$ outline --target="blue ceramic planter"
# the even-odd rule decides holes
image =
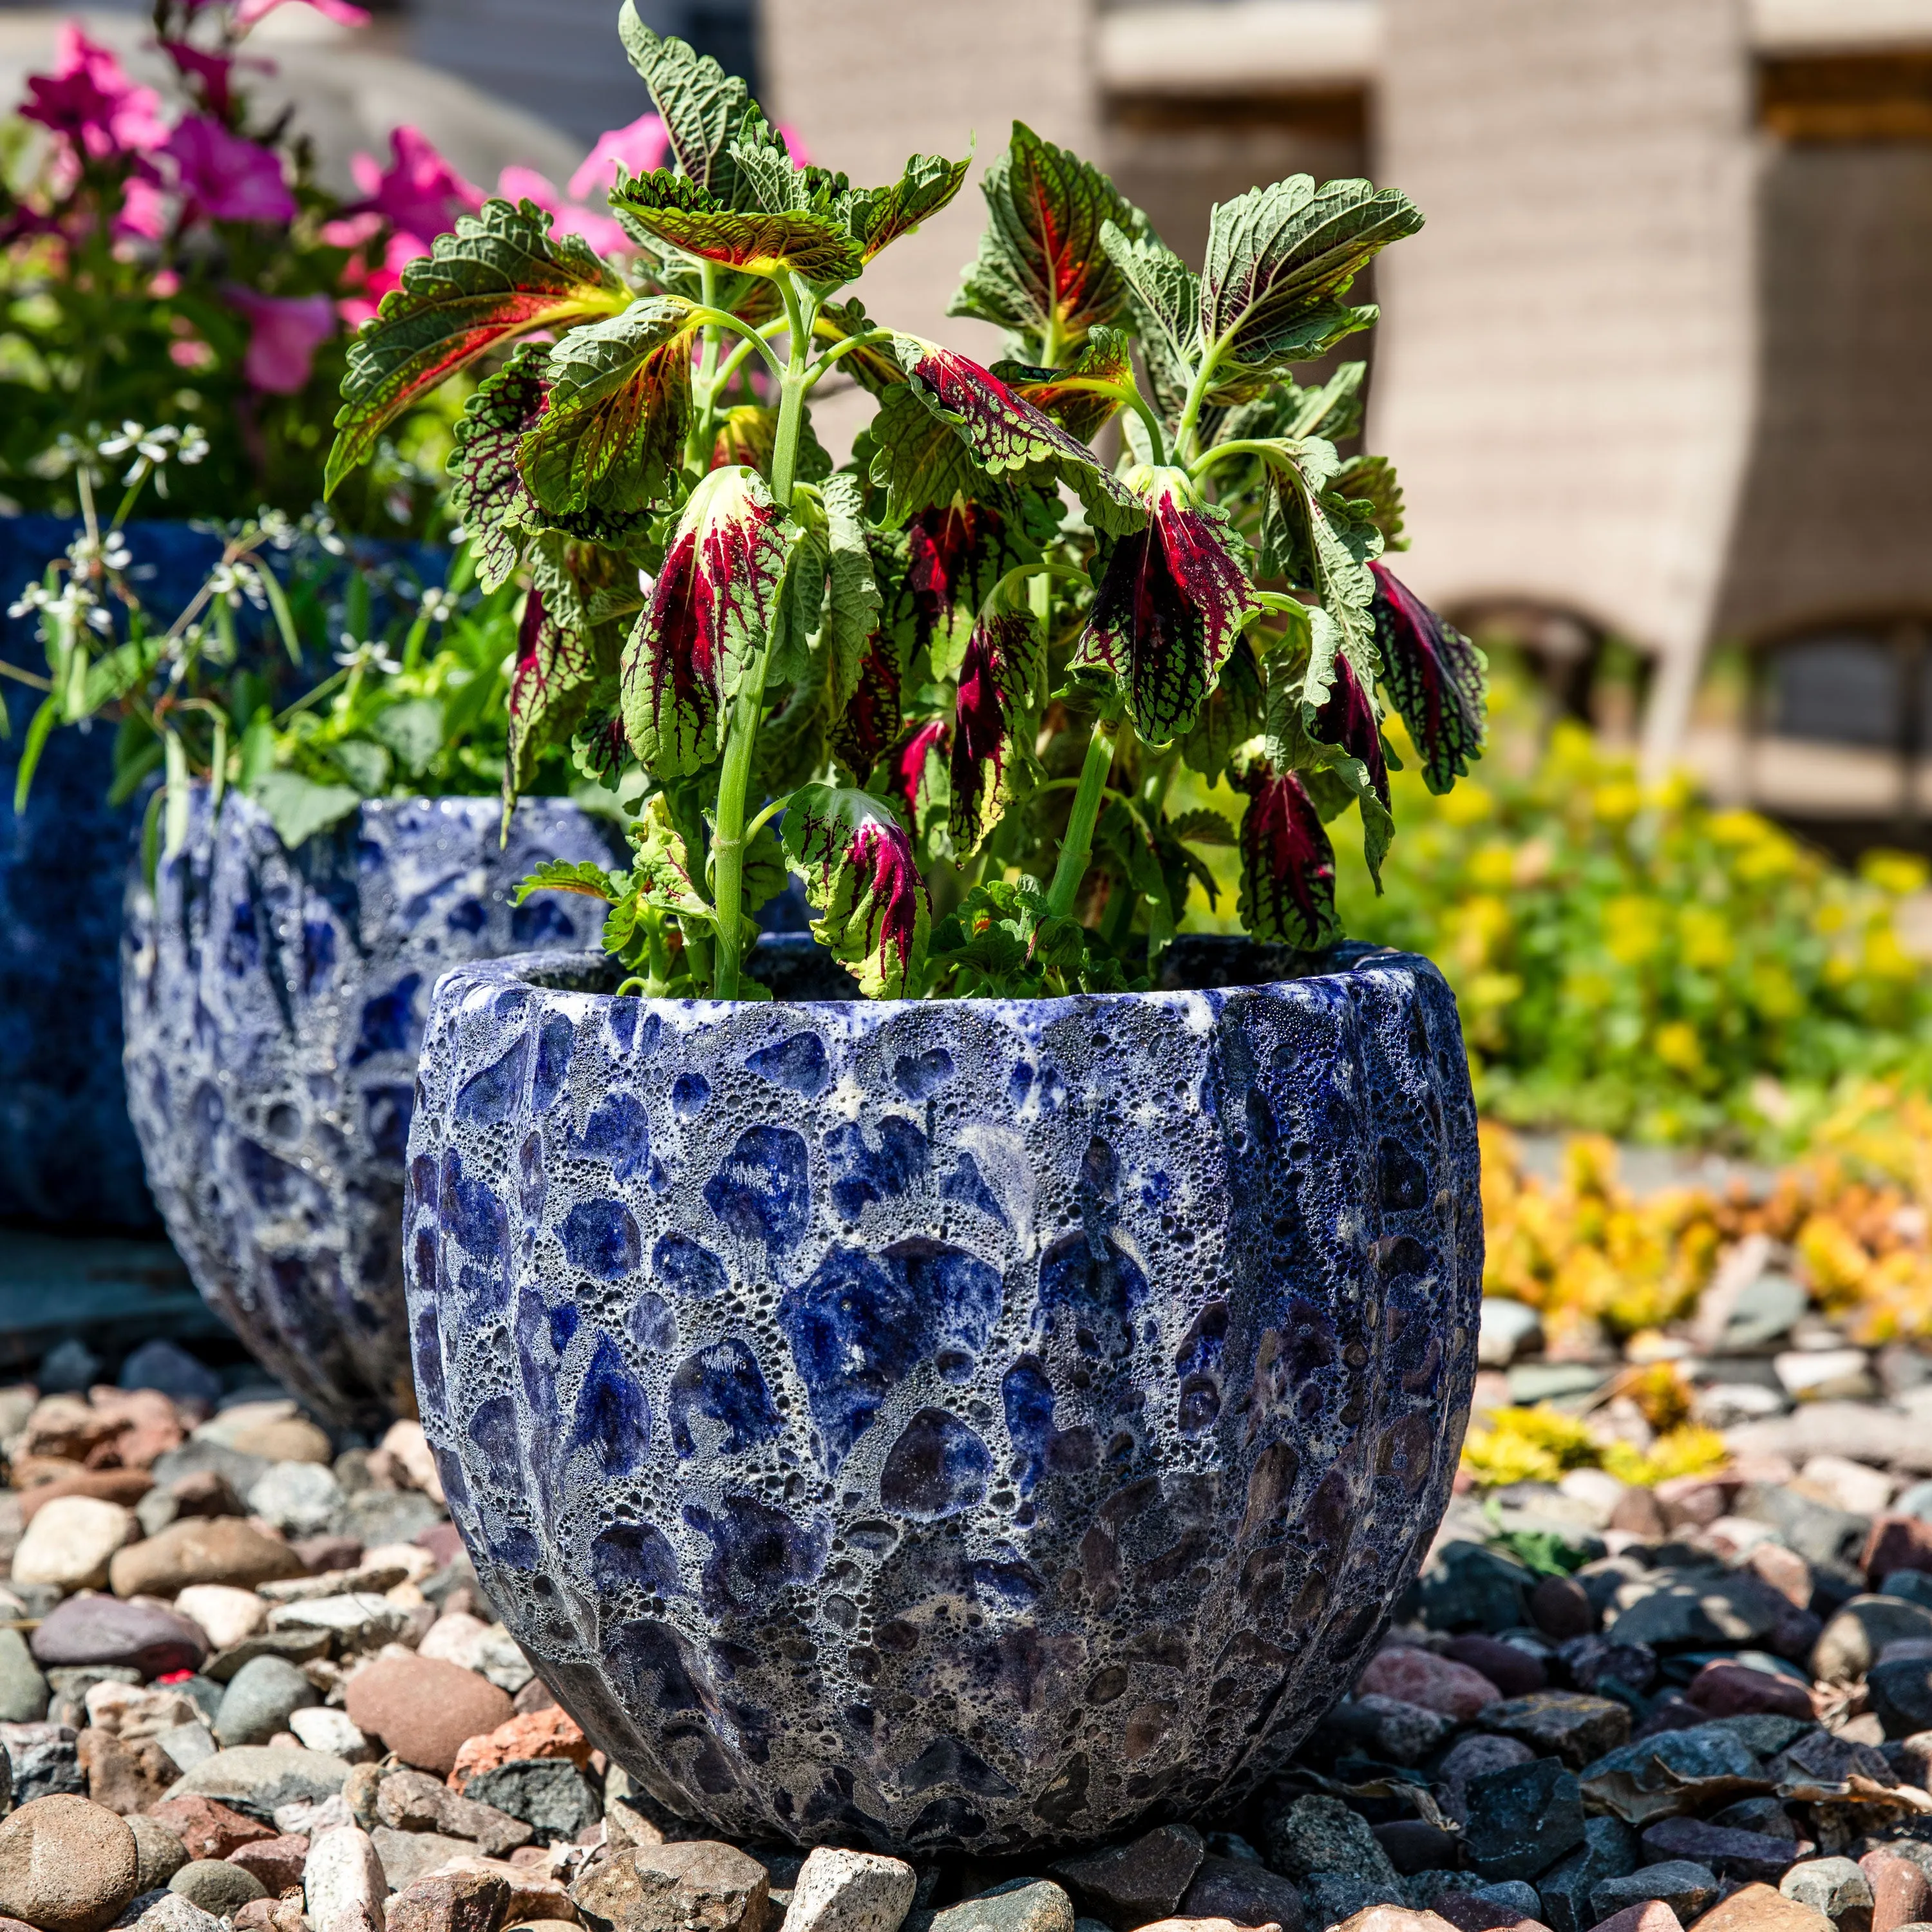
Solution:
[[[1426,962],[1380,953],[1280,984],[1033,1002],[696,1004],[614,998],[608,962],[564,955],[462,966],[438,982],[420,1064],[404,1233],[418,1392],[452,1508],[487,1592],[560,1700],[654,1798],[728,1834],[997,1852],[1097,1838],[1136,1818],[1195,1814],[1266,1777],[1352,1679],[1418,1566],[1446,1502],[1472,1391],[1482,1253],[1474,1118],[1453,998]],[[1224,976],[1197,943],[1197,984]]]
[[[592,902],[545,894],[514,910],[508,898],[514,884],[547,857],[610,862],[621,841],[613,830],[562,800],[524,800],[500,850],[500,802],[478,796],[375,802],[290,854],[258,807],[231,793],[216,816],[198,790],[186,847],[162,867],[152,896],[136,873],[129,883],[122,960],[127,1100],[155,1200],[200,1291],[260,1360],[321,1414],[346,1425],[374,1427],[412,1408],[398,1233],[416,1056],[431,985],[448,967],[536,944],[589,941],[598,923]]]

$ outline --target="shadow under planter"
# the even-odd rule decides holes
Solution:
[[[512,909],[510,888],[546,858],[612,862],[622,842],[614,830],[560,799],[526,799],[514,814],[507,849],[500,848],[500,801],[482,796],[375,802],[290,854],[259,807],[232,792],[215,814],[198,788],[186,846],[161,867],[152,896],[136,871],[129,881],[122,962],[128,1102],[154,1198],[198,1288],[259,1360],[320,1414],[342,1425],[372,1429],[412,1409],[399,1242],[404,1161],[422,1024],[436,976],[454,965],[530,946],[593,940],[600,922],[594,902],[550,893]]]
[[[1301,980],[1220,987],[1231,959],[1280,973],[1265,957],[1192,940],[1168,962],[1202,990],[1026,1001],[688,1003],[617,998],[608,962],[562,954],[464,966],[439,983],[422,1057],[404,1231],[417,1390],[451,1508],[489,1597],[560,1700],[654,1798],[727,1834],[998,1853],[1097,1838],[1136,1819],[1192,1814],[1268,1776],[1354,1678],[1423,1558],[1448,1498],[1472,1391],[1483,1252],[1474,1116],[1453,997],[1426,961],[1358,951]]]

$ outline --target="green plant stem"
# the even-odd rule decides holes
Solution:
[[[711,847],[716,941],[712,993],[719,1000],[735,1000],[739,995],[743,949],[742,912],[747,795],[770,656],[770,638],[767,635],[747,673],[734,702],[721,774]],[[778,281],[790,325],[788,362],[781,379],[780,406],[772,461],[771,491],[782,509],[788,509],[791,502],[808,378],[807,354],[811,340],[795,280],[788,273]]]
[[[1115,752],[1111,716],[1096,718],[1086,753],[1048,898],[1049,914],[1058,917],[1069,916],[1086,871],[1093,836]]]
[[[1198,420],[1222,346],[1218,343],[1208,352],[1190,387],[1174,434],[1173,447],[1178,460],[1191,466],[1198,453],[1196,440]]]
[[[843,340],[824,352],[812,366],[809,374],[811,386],[814,387],[844,356],[878,343],[892,340],[895,332],[889,329],[875,329]]]

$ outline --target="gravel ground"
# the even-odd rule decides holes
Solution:
[[[718,1844],[637,1793],[555,1705],[481,1594],[444,1509],[420,1428],[400,1423],[376,1446],[343,1447],[272,1389],[239,1388],[170,1342],[130,1357],[117,1388],[0,1390],[0,1428],[12,1487],[0,1493],[0,1930],[176,1932],[499,1932],[506,1924],[643,1932],[1126,1932],[1159,1924],[1363,1932],[1890,1932],[1932,1918],[1932,1361],[1896,1348],[1856,1360],[1809,1315],[1810,1329],[1764,1340],[1763,1399],[1726,1412],[1708,1364],[1687,1362],[1705,1412],[1729,1417],[1727,1466],[1646,1489],[1624,1488],[1600,1468],[1454,1500],[1418,1585],[1379,1652],[1284,1774],[1225,1817],[1160,1826],[1126,1843],[997,1868],[959,1856],[911,1864],[856,1851]],[[1505,1311],[1486,1325],[1479,1408],[1522,1400],[1528,1329]],[[70,1344],[41,1366],[42,1387],[70,1385],[86,1368]],[[1832,1375],[1811,1380],[1774,1362],[1837,1348]],[[1641,1426],[1592,1394],[1604,1426]]]

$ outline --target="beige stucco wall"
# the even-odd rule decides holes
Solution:
[[[1407,568],[1425,594],[1450,604],[1498,594],[1539,598],[1586,614],[1683,662],[1703,643],[1717,600],[1752,422],[1755,345],[1753,184],[1756,166],[1744,8],[1736,0],[1388,0],[1378,176],[1414,196],[1430,226],[1383,259],[1378,290],[1384,306],[1371,437],[1400,467],[1417,541]]]

